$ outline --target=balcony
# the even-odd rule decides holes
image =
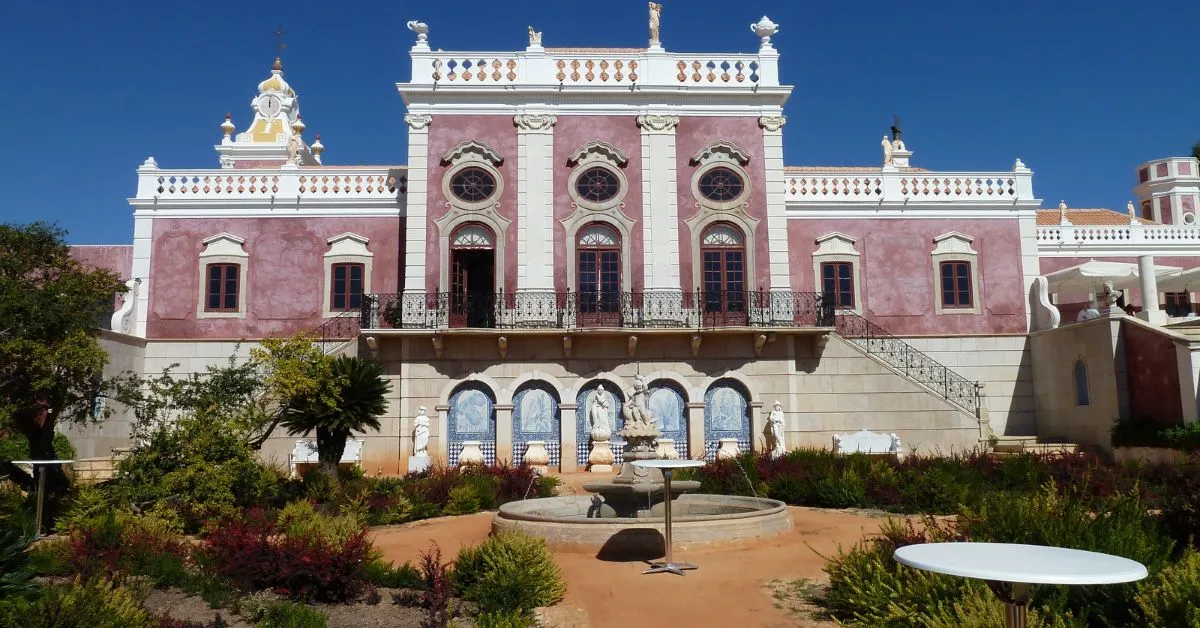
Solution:
[[[530,291],[513,293],[473,293],[377,294],[364,296],[361,326],[363,330],[394,330],[425,331],[502,329],[507,330],[705,330],[744,328],[820,328],[834,326],[834,305],[814,292],[768,291],[659,291],[607,293],[556,291]]]
[[[1036,236],[1040,253],[1070,253],[1093,255],[1125,255],[1191,253],[1200,243],[1200,225],[1169,225],[1135,223],[1126,225],[1064,225],[1038,226]]]

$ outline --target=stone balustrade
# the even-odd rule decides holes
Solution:
[[[627,90],[634,86],[643,87],[677,88],[682,86],[752,90],[758,87],[779,87],[778,53],[769,47],[753,54],[721,54],[671,53],[661,49],[557,49],[532,46],[524,51],[510,52],[448,52],[414,48],[412,54],[412,86],[457,86],[468,87],[555,86],[620,87]]]
[[[406,192],[407,180],[404,168],[390,168],[385,166],[344,168],[338,167],[300,167],[289,165],[273,168],[237,169],[161,169],[154,165],[143,165],[138,170],[138,182],[137,199],[154,200],[198,200],[229,199],[238,200],[292,198],[303,199],[332,199],[393,201]]]
[[[917,172],[893,168],[869,169],[851,169],[841,172],[834,168],[826,170],[790,169],[784,172],[785,201],[790,204],[818,203],[822,205],[833,203],[877,204],[892,203],[940,204],[948,202],[978,204],[1012,204],[1034,200],[1032,188],[1032,172],[1021,166],[1009,172],[973,173]]]
[[[1200,244],[1200,226],[1143,224],[1139,223],[1126,225],[1058,225],[1037,227],[1037,241],[1041,244],[1104,245],[1115,244],[1160,245],[1174,243],[1192,245]]]

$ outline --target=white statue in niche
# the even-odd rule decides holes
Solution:
[[[606,441],[611,437],[612,426],[610,422],[610,415],[607,394],[601,383],[591,395],[591,401],[587,410],[587,419],[589,431],[593,440]]]
[[[426,414],[426,407],[420,405],[417,417],[414,420],[414,429],[413,433],[414,445],[414,456],[421,457],[429,456],[427,450],[430,433],[430,422],[429,418]]]
[[[781,402],[776,401],[768,418],[766,429],[766,434],[771,457],[774,458],[784,455],[786,451],[784,432],[784,415]]]

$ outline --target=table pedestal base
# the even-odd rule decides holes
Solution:
[[[645,574],[668,572],[683,576],[683,570],[694,570],[699,569],[697,565],[689,563],[663,562],[656,562],[651,564],[651,568],[642,573]]]
[[[1025,628],[1027,607],[1030,600],[1029,584],[991,581],[987,581],[988,586],[997,597],[1005,606],[1005,626],[1009,628]]]

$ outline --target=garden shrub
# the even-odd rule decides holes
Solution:
[[[368,582],[375,586],[386,588],[404,588],[415,589],[422,588],[425,584],[425,579],[417,569],[407,562],[397,567],[390,561],[386,562],[377,557],[364,564],[364,573]]]
[[[479,495],[475,487],[466,485],[459,486],[451,490],[448,500],[443,510],[445,515],[461,515],[472,514],[480,511],[481,507],[481,503]]]
[[[352,514],[328,515],[318,512],[311,501],[303,500],[288,504],[279,513],[277,523],[283,534],[291,538],[314,540],[338,546],[355,534],[362,530],[364,523]]]
[[[37,597],[8,600],[0,608],[0,618],[4,625],[19,626],[23,628],[76,628],[80,626],[91,628],[154,628],[157,622],[141,607],[141,596],[136,592],[104,578],[84,579],[77,577],[72,584],[48,584]]]
[[[964,590],[960,599],[952,603],[948,609],[940,606],[940,612],[929,616],[926,623],[927,628],[994,628],[1005,625],[1005,607],[987,587],[971,586]],[[1087,628],[1087,624],[1078,620],[1069,612],[1064,615],[1058,615],[1035,607],[1027,610],[1026,628]]]
[[[474,625],[478,628],[528,628],[535,625],[528,612],[518,611],[494,611],[481,613],[474,618]]]
[[[314,513],[303,525],[301,517],[285,522],[284,526],[272,521],[260,510],[246,512],[244,517],[228,521],[216,528],[205,538],[201,561],[219,575],[243,591],[278,589],[293,599],[309,601],[342,602],[354,599],[367,585],[365,566],[372,556],[372,547],[362,526],[352,533],[332,522],[338,519]]]
[[[73,572],[74,568],[72,564],[72,543],[67,539],[57,539],[53,540],[44,540],[30,547],[27,552],[30,567],[38,576],[64,576]]]
[[[55,529],[61,534],[69,534],[86,523],[99,517],[112,510],[114,505],[109,497],[102,488],[96,485],[80,484],[75,487],[65,510],[59,517],[55,523]]]
[[[416,600],[426,609],[426,615],[421,624],[422,628],[442,628],[449,625],[450,620],[454,618],[455,610],[450,606],[451,596],[454,590],[449,563],[442,563],[440,547],[435,543],[430,549],[421,553],[420,570],[425,586]]]
[[[1127,419],[1116,422],[1111,431],[1111,443],[1113,447],[1150,447],[1167,448],[1194,451],[1200,448],[1200,426],[1196,422],[1171,425],[1143,419]]]
[[[303,605],[285,601],[277,601],[266,607],[263,617],[255,623],[256,628],[326,628],[327,624],[325,615],[317,610]]]
[[[145,575],[158,586],[179,586],[186,577],[185,562],[189,552],[188,545],[171,524],[154,515],[132,515],[110,510],[105,514],[77,524],[70,536],[70,562],[74,569],[85,576],[100,575],[111,577],[126,575]]]
[[[462,548],[456,560],[453,575],[454,591],[464,598],[478,603],[482,611],[530,611],[536,607],[547,606],[561,599],[566,589],[566,583],[546,546],[544,540],[517,533],[503,533],[492,537],[479,546]]]
[[[1134,598],[1136,608],[1133,614],[1137,625],[1148,626],[1170,626],[1182,628],[1200,628],[1200,553],[1189,547],[1180,560],[1140,583]]]

